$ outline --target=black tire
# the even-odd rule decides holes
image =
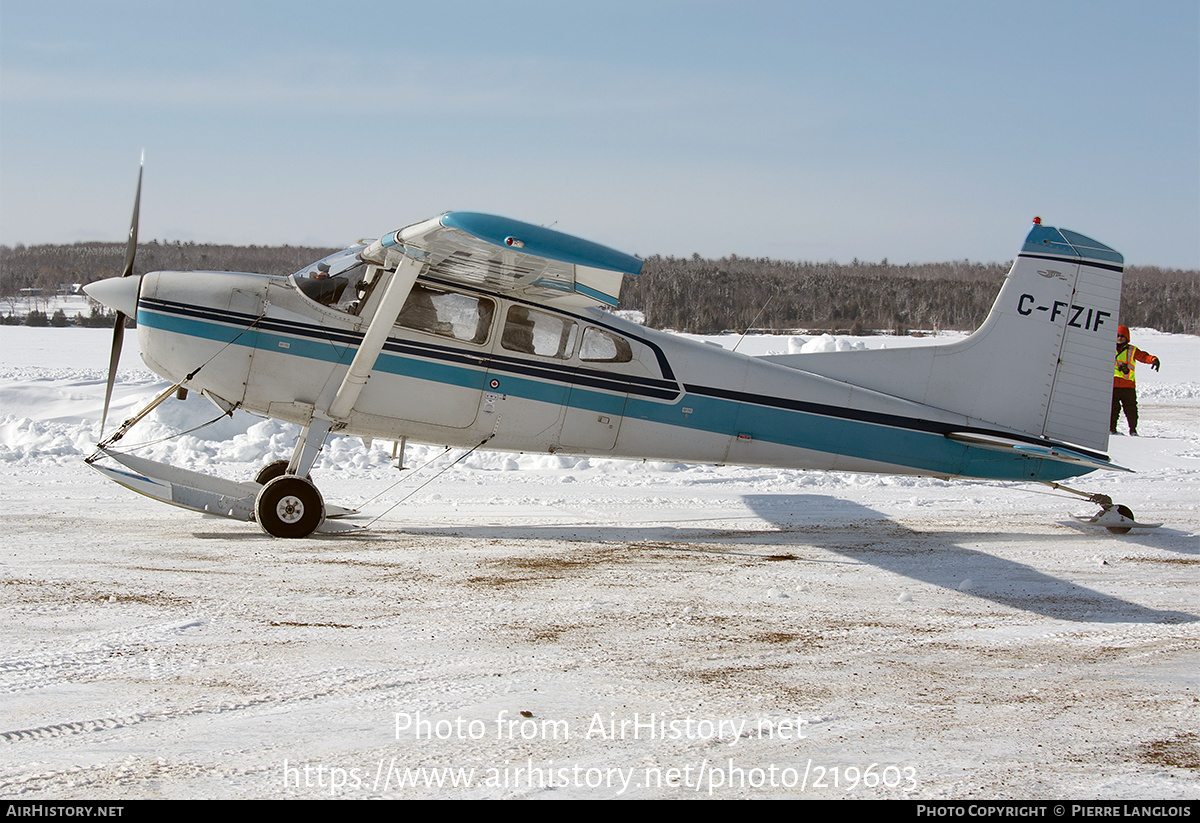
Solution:
[[[266,464],[259,470],[254,479],[254,482],[264,485],[271,480],[284,475],[289,464],[289,459],[279,459]],[[307,475],[305,478],[311,480],[311,475]]]
[[[309,480],[290,475],[283,475],[267,482],[257,495],[255,502],[255,518],[266,534],[282,538],[301,538],[309,535],[324,521],[324,504],[320,493]]]
[[[1131,510],[1127,506],[1119,505],[1115,508],[1120,515],[1130,520],[1135,520],[1134,516]],[[1132,527],[1112,526],[1107,527],[1107,529],[1111,534],[1122,535],[1129,533]]]

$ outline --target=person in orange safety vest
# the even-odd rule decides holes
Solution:
[[[1117,424],[1123,407],[1131,436],[1137,436],[1138,414],[1135,371],[1137,362],[1147,363],[1157,372],[1160,367],[1160,359],[1130,344],[1130,333],[1127,326],[1121,325],[1118,328],[1113,387],[1113,397],[1111,413],[1110,434],[1117,434]]]

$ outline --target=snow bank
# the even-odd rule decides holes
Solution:
[[[462,452],[410,448],[408,466],[435,460],[426,474],[390,470],[390,445],[332,437],[312,474],[328,500],[361,507],[366,531],[292,541],[267,539],[255,526],[170,508],[111,484],[79,463],[96,438],[104,390],[105,330],[3,328],[0,358],[0,472],[6,491],[0,565],[1,784],[7,799],[256,798],[963,798],[1194,799],[1200,676],[1200,406],[1195,369],[1200,340],[1135,331],[1135,341],[1164,360],[1162,372],[1142,371],[1143,438],[1113,437],[1112,456],[1137,474],[1092,474],[1078,483],[1111,493],[1163,528],[1124,538],[1082,530],[1065,515],[1094,508],[1038,489],[926,479],[477,452],[410,497],[408,492]],[[290,455],[294,427],[240,413],[139,452],[185,467],[246,479],[267,459]],[[165,437],[208,422],[218,411],[195,396],[167,403],[128,436],[131,443]],[[165,387],[127,354],[109,419],[126,417]],[[751,336],[738,349],[761,354],[786,348],[908,345],[908,338],[806,341]],[[419,716],[437,729],[486,729],[481,737],[397,732],[398,719]],[[649,717],[694,733],[649,735]],[[594,733],[609,721],[643,730],[621,736]]]

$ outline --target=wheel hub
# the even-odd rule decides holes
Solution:
[[[291,495],[286,495],[276,504],[276,513],[280,520],[289,524],[293,524],[299,521],[303,517],[305,508],[303,503],[298,497]]]

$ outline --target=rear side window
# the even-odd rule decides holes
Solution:
[[[625,338],[594,327],[589,327],[585,330],[582,340],[579,357],[581,361],[600,362],[628,362],[632,360],[632,352],[630,344]]]
[[[512,306],[508,312],[501,341],[503,347],[511,351],[561,359],[569,358],[573,351],[577,333],[577,323],[566,318],[522,306]]]

